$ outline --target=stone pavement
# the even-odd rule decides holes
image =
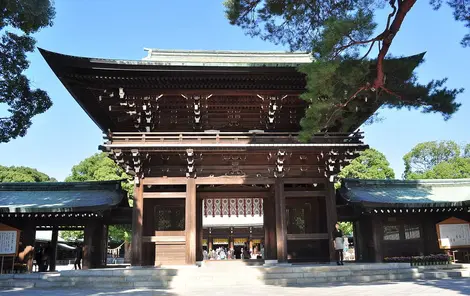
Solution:
[[[146,296],[178,296],[182,295],[193,296],[216,296],[220,295],[227,296],[235,295],[246,296],[267,296],[265,295],[273,296],[277,295],[282,296],[322,295],[341,296],[352,296],[356,295],[365,296],[380,295],[437,295],[441,296],[462,295],[470,295],[470,279],[447,279],[445,280],[425,281],[382,283],[345,285],[337,284],[333,284],[311,287],[282,287],[270,286],[249,288],[233,286],[231,289],[223,288],[223,290],[211,287],[209,282],[207,288],[187,291],[167,290],[147,290],[133,289],[115,290],[111,289],[105,290],[69,289],[65,290],[61,289],[50,289],[46,290],[36,289],[24,289],[0,290],[0,295],[23,296],[107,296],[114,295],[123,296],[127,295]]]

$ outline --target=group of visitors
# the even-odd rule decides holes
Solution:
[[[39,246],[34,249],[34,257],[36,269],[39,272],[45,272],[50,271],[51,261],[53,257],[53,253],[54,251],[50,241],[44,246],[43,244],[39,244]],[[76,243],[75,253],[74,270],[81,269],[81,263],[83,256],[83,249],[80,243]]]
[[[253,249],[249,249],[245,243],[244,247],[240,248],[238,252],[232,248],[228,249],[225,247],[219,247],[216,249],[212,249],[208,251],[205,248],[203,251],[203,260],[219,260],[242,259],[259,259],[264,258],[264,249],[261,245],[261,251],[258,251],[256,247],[253,251]],[[336,257],[337,265],[344,265],[344,252],[348,252],[347,251],[349,247],[346,239],[345,239],[343,234],[338,223],[336,223],[335,228],[332,235],[333,239],[333,243]]]
[[[233,249],[229,249],[220,247],[218,249],[212,250],[206,251],[208,250],[203,250],[203,259],[206,260],[222,260],[235,259],[235,252]]]
[[[219,247],[216,249],[212,249],[208,251],[205,248],[203,251],[203,260],[221,260],[244,259],[260,259],[264,257],[264,250],[262,246],[260,252],[256,247],[250,250],[246,244],[245,246],[237,250],[232,248],[229,249],[225,247]]]

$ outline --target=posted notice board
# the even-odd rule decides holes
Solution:
[[[439,241],[439,245],[441,249],[449,249],[466,247],[470,247],[470,224],[466,221],[460,219],[454,218],[450,218],[437,224],[437,229]]]
[[[20,236],[20,230],[17,229],[4,224],[0,224],[0,256],[13,256],[17,255]]]
[[[0,255],[9,255],[16,254],[17,250],[17,235],[18,235],[17,231],[12,230],[14,231],[0,231]]]

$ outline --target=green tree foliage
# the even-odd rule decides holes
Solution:
[[[470,158],[458,157],[457,158],[444,162],[438,164],[430,170],[420,175],[412,175],[411,178],[418,179],[451,179],[470,178]]]
[[[428,171],[441,162],[448,161],[460,155],[460,148],[458,144],[453,141],[444,141],[440,142],[434,141],[420,143],[403,157],[405,165],[405,179],[412,174],[422,174],[427,171]]]
[[[464,152],[463,157],[470,158],[470,144],[467,144],[464,148]]]
[[[131,225],[111,225],[108,229],[108,234],[109,240],[117,242],[123,242],[121,241],[130,242],[131,240]],[[59,234],[62,239],[68,242],[80,241],[84,239],[84,232],[79,230],[75,231],[61,231]]]
[[[353,234],[353,226],[352,222],[338,222],[339,226],[339,228],[343,233],[343,235],[349,236]]]
[[[57,182],[57,180],[35,169],[27,167],[18,167],[12,166],[10,167],[0,166],[0,182]]]
[[[132,226],[130,225],[115,225],[109,227],[108,232],[109,238],[111,241],[120,242],[124,241],[130,243],[131,241]]]
[[[75,230],[77,231],[61,231],[60,230],[59,235],[64,241],[69,242],[82,241],[84,238],[84,232],[80,230]]]
[[[374,149],[369,149],[362,151],[360,156],[355,159],[338,174],[338,177],[343,178],[372,179],[391,179],[395,178],[395,174],[384,154]]]
[[[470,152],[469,154],[470,145],[468,145],[461,147],[453,141],[442,141],[440,142],[434,141],[419,143],[408,153],[403,158],[405,165],[405,170],[404,175],[405,179],[443,179],[466,178],[470,178]]]
[[[121,183],[123,188],[127,191],[129,199],[133,197],[134,184],[130,181],[131,177],[125,173],[123,169],[119,167],[116,163],[107,156],[107,154],[102,152],[103,153],[97,153],[87,158],[72,168],[72,174],[65,179],[66,182],[79,181],[95,181],[118,180],[125,180]],[[111,225],[109,228],[109,236],[111,240],[120,241],[130,241],[131,229],[128,225]],[[67,237],[74,241],[78,236],[80,238],[84,235],[75,231],[63,231],[62,238]]]
[[[315,62],[299,69],[307,75],[307,92],[301,97],[310,104],[302,123],[303,132],[301,136],[302,140],[308,140],[313,133],[320,131],[349,131],[356,128],[355,124],[362,122],[382,105],[393,108],[418,108],[427,113],[434,112],[441,113],[446,120],[461,107],[454,99],[463,89],[449,89],[445,87],[446,79],[434,80],[426,84],[419,84],[413,70],[423,61],[424,54],[403,58],[390,58],[389,49],[407,14],[412,8],[416,0],[402,0],[380,1],[371,0],[335,1],[324,0],[316,1],[303,0],[299,1],[287,0],[227,0],[225,4],[227,17],[231,24],[239,26],[248,34],[278,44],[288,45],[293,52],[299,50],[312,52]],[[447,2],[454,10],[454,17],[469,26],[468,12],[470,8],[470,2],[453,0]],[[377,24],[373,21],[374,11],[386,7],[390,11],[384,28],[377,33]],[[442,1],[432,0],[431,5],[438,10]],[[375,45],[379,49],[376,57],[369,57]],[[467,34],[462,42],[464,46],[470,45],[470,39]]]
[[[118,180],[127,180],[122,182],[122,187],[128,192],[128,197],[132,197],[134,188],[133,184],[129,181],[131,177],[125,173],[123,169],[121,168],[103,152],[92,155],[81,162],[77,165],[73,166],[71,175],[65,179],[66,182],[83,181],[95,181]]]
[[[46,111],[52,106],[52,101],[44,90],[37,89],[31,89],[29,79],[22,73],[30,66],[27,57],[27,53],[34,51],[35,39],[30,35],[45,27],[51,26],[55,13],[52,1],[48,0],[0,0],[0,103],[8,104],[9,117],[0,118],[0,142],[6,142],[19,136],[23,137],[32,123],[31,118]]]

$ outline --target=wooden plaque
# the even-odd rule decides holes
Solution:
[[[440,250],[441,249],[470,248],[470,223],[467,221],[453,217],[452,217],[441,222],[436,224],[436,228]]]
[[[19,243],[20,235],[20,230],[9,226],[4,224],[0,224],[0,256],[16,256],[18,252]]]

